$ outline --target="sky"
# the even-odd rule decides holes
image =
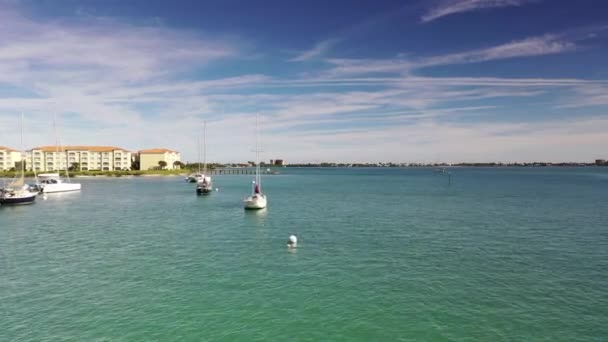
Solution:
[[[287,163],[324,162],[443,162],[588,161],[608,157],[608,2],[600,0],[471,0],[357,1],[353,0],[311,1],[262,0],[258,1],[50,0],[0,0],[0,145],[20,148],[20,118],[23,113],[24,148],[55,143],[54,116],[58,135],[63,145],[111,145],[133,150],[162,147],[181,151],[182,160],[196,162],[205,120],[208,162],[240,162],[254,159],[256,114],[258,118],[263,159],[284,159]]]

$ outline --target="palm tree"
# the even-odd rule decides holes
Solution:
[[[160,165],[161,170],[165,168],[167,166],[167,162],[166,161],[162,161],[162,160],[158,162],[159,167]]]
[[[174,161],[173,165],[174,167],[174,168],[178,169],[178,168],[180,169],[185,165],[180,161]]]

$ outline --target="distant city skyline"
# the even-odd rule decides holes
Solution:
[[[24,114],[24,147],[54,145],[53,115],[57,116],[58,135],[63,145],[112,145],[135,151],[143,146],[160,147],[181,151],[183,161],[197,162],[203,120],[207,121],[207,160],[221,163],[254,160],[255,116],[259,112],[263,160],[284,159],[289,163],[462,162],[588,162],[608,156],[608,3],[597,0],[568,1],[530,0],[308,1],[304,2],[272,0],[251,2],[223,1],[32,1],[0,0],[0,145],[20,149],[19,117]]]

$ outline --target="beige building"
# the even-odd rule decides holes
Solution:
[[[181,161],[181,156],[179,152],[163,148],[157,148],[144,150],[139,151],[140,170],[148,170],[155,169],[159,168],[159,162],[162,161],[166,162],[167,166],[163,169],[177,169],[180,167],[173,165],[177,161]]]
[[[44,172],[64,170],[74,165],[78,165],[78,170],[86,171],[91,170],[111,171],[116,170],[130,170],[131,166],[131,152],[120,147],[108,146],[64,146],[60,148],[53,146],[43,146],[34,148],[26,153],[26,157],[28,161],[27,165],[30,170],[33,166],[37,171]]]
[[[16,150],[6,147],[0,146],[0,171],[4,171],[9,170],[16,167],[14,163],[19,162],[22,160],[22,155],[20,151]]]

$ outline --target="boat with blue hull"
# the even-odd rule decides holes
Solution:
[[[0,205],[13,205],[32,204],[35,200],[38,192],[33,192],[29,190],[29,186],[25,186],[25,187],[19,190],[5,189],[0,190]]]
[[[0,205],[30,204],[34,202],[38,193],[37,191],[33,191],[25,182],[25,163],[23,159],[20,162],[20,175],[6,186],[0,189]],[[21,140],[22,149],[23,151],[23,116],[21,119]]]

